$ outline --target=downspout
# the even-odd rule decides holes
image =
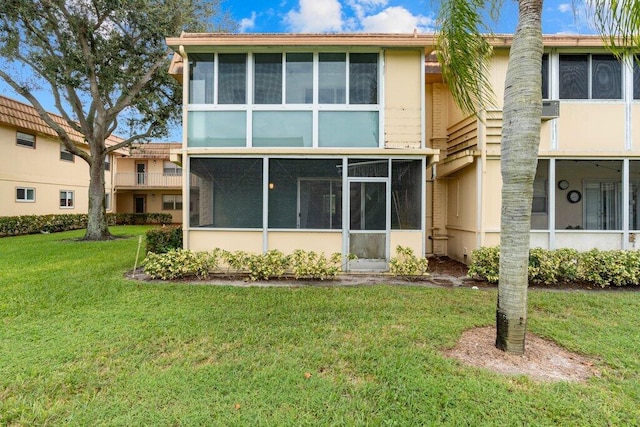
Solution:
[[[190,234],[188,230],[190,226],[189,222],[190,204],[190,162],[186,151],[187,145],[187,132],[188,108],[187,108],[189,88],[189,64],[187,55],[183,45],[179,45],[178,54],[183,58],[183,82],[182,87],[183,93],[182,116],[183,120],[181,156],[182,164],[182,187],[183,209],[182,214],[183,248],[190,248],[189,239]]]

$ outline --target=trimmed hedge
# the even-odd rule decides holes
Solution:
[[[87,214],[52,214],[50,215],[26,215],[20,216],[0,217],[0,237],[42,233],[60,232],[65,231],[86,228],[88,216]],[[157,213],[145,213],[137,214],[115,213],[109,213],[107,216],[108,225],[158,224],[170,224],[172,220],[171,214]]]
[[[168,227],[162,226],[162,227],[149,230],[146,233],[146,251],[159,254],[168,252],[170,250],[182,249],[183,243],[183,235],[181,227]]]
[[[539,248],[532,248],[529,254],[528,276],[530,284],[536,284],[553,285],[575,281],[582,281],[602,287],[640,286],[640,251],[611,250],[605,251],[594,249],[587,252],[581,252],[571,249],[546,250]],[[472,252],[472,262],[469,268],[468,275],[475,278],[497,284],[499,275],[499,247],[483,247]]]
[[[286,277],[298,279],[306,279],[329,280],[334,279],[342,270],[342,257],[340,253],[336,253],[328,257],[323,253],[309,252],[298,250],[288,256],[277,250],[271,250],[262,254],[254,254],[243,251],[231,252],[217,248],[210,252],[196,252],[184,249],[172,249],[164,253],[154,253],[149,251],[144,261],[144,271],[153,279],[173,280],[194,277],[202,279],[215,275],[220,275],[228,277],[248,277],[251,281],[276,279]],[[356,259],[353,255],[348,259]]]

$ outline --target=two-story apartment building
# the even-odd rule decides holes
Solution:
[[[179,38],[168,40],[168,44],[183,56],[173,63],[171,72],[184,82],[184,136],[182,149],[176,152],[186,173],[198,177],[198,188],[185,184],[184,221],[186,247],[197,250],[208,250],[215,246],[226,249],[259,252],[276,249],[288,252],[299,249],[357,254],[358,258],[349,268],[384,269],[397,244],[424,254],[427,237],[426,207],[426,168],[437,160],[438,151],[427,147],[426,105],[424,75],[425,45],[433,45],[432,37],[397,35],[264,35],[184,34]]]
[[[61,145],[56,133],[40,118],[33,107],[4,96],[0,96],[0,145],[2,149],[0,160],[0,216],[10,216],[40,214],[86,213],[88,209],[89,168],[85,161],[77,158]],[[106,167],[106,194],[107,210],[112,212],[113,183],[112,158],[109,157]],[[54,116],[55,120],[68,131],[76,145],[88,150],[83,137],[68,126],[62,117]],[[120,139],[112,136],[109,141],[116,144]]]
[[[182,168],[169,160],[171,149],[178,149],[182,145],[178,143],[149,143],[147,144],[137,144],[115,156],[114,183],[116,212],[127,213],[134,213],[159,212],[172,214],[172,223],[182,223]]]
[[[184,84],[184,143],[173,155],[189,175],[198,177],[198,187],[183,183],[185,246],[199,251],[218,247],[259,252],[276,248],[288,253],[297,248],[357,255],[360,259],[349,268],[384,268],[396,245],[410,246],[418,253],[436,253],[467,261],[473,248],[498,244],[500,227],[500,178],[501,106],[511,36],[495,37],[490,79],[498,101],[496,109],[465,118],[453,102],[432,55],[436,40],[432,35],[318,34],[186,34],[166,41],[178,53],[169,71]],[[640,132],[632,130],[640,121],[640,74],[630,55],[619,61],[607,52],[598,37],[546,36],[542,70],[544,107],[539,164],[532,210],[532,245],[550,248],[635,248],[635,237],[639,226]]]
[[[531,241],[531,247],[590,249],[635,249],[639,247],[636,238],[640,225],[640,71],[631,53],[619,60],[605,49],[600,38],[595,36],[563,36],[545,36],[545,52],[542,59],[542,75],[543,113],[538,168],[534,186]],[[500,226],[500,151],[502,120],[501,108],[511,37],[500,37],[492,40],[494,51],[491,68],[491,79],[499,104],[495,110],[482,112],[482,119],[460,116],[445,94],[444,108],[434,96],[433,114],[447,110],[447,127],[434,142],[441,150],[440,162],[435,169],[435,182],[445,184],[444,194],[446,219],[440,226],[446,235],[441,250],[456,259],[468,260],[472,248],[499,244]]]

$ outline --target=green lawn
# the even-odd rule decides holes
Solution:
[[[441,356],[440,350],[454,345],[464,328],[492,324],[495,314],[496,291],[387,286],[357,287],[251,288],[144,283],[126,280],[122,274],[133,267],[138,239],[145,227],[112,227],[113,234],[134,236],[107,242],[77,242],[83,232],[0,238],[0,425],[267,425],[428,425],[495,426],[546,425],[604,426],[640,425],[640,292],[530,292],[529,330],[593,358],[602,374],[584,384],[535,382],[523,377],[504,377],[487,371],[465,367]]]

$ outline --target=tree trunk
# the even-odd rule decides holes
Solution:
[[[88,194],[89,198],[88,218],[87,229],[83,240],[107,240],[112,237],[108,229],[107,219],[105,205],[105,181],[104,156],[96,156],[94,155],[90,164],[90,178]]]
[[[541,61],[543,50],[541,27],[542,0],[519,0],[519,22],[511,47],[504,94],[503,127],[501,150],[502,200],[499,286],[496,318],[497,330],[496,347],[510,353],[524,354],[527,313],[528,261],[529,254],[531,206],[533,195],[533,181],[536,173],[540,134],[542,108],[541,87]]]

